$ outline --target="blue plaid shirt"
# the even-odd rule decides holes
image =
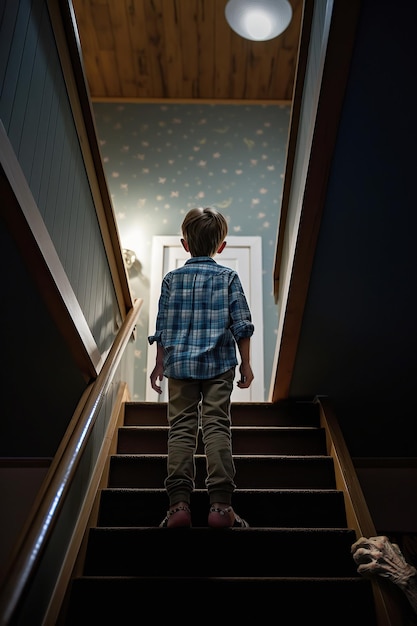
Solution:
[[[150,344],[156,341],[164,347],[164,376],[179,379],[210,379],[237,365],[236,343],[239,339],[252,336],[254,328],[249,307],[238,274],[233,269],[220,265],[210,257],[190,257],[183,266],[167,273],[162,282],[156,325],[156,333],[147,338]]]

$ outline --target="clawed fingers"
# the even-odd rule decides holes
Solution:
[[[382,556],[380,551],[376,551],[365,548],[357,548],[353,554],[354,561],[358,564],[365,564],[374,561],[378,559]]]

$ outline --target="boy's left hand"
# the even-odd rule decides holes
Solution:
[[[237,386],[242,389],[247,388],[251,385],[251,384],[254,378],[254,377],[251,366],[248,364],[241,364],[239,369],[240,371],[241,377],[239,381],[238,379]]]

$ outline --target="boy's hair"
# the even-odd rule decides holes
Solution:
[[[227,222],[223,215],[213,208],[209,207],[203,208],[192,208],[186,215],[182,224],[182,229],[183,237],[187,242],[190,252],[193,257],[206,256],[214,256],[221,244],[226,238],[228,231],[228,227]]]

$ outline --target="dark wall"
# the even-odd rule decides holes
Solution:
[[[22,259],[15,242],[5,227],[0,211],[0,249],[1,291],[0,324],[2,340],[1,358],[2,362],[1,391],[2,404],[0,418],[0,457],[53,457],[85,388],[85,383],[51,317]]]
[[[102,354],[109,349],[114,339],[115,320],[119,313],[113,284],[81,147],[56,45],[47,2],[43,0],[9,0],[0,3],[0,120],[2,129],[0,151],[0,255],[1,304],[0,311],[2,359],[0,430],[0,457],[53,457],[81,396],[87,385],[73,359],[71,348],[56,328],[64,326],[56,313],[54,318],[41,297],[34,268],[46,250],[57,274],[65,273],[70,285],[64,284],[66,297],[73,291],[92,336]],[[33,224],[44,224],[46,231],[37,227],[37,233],[42,232],[41,250],[28,251],[28,239],[23,239],[21,223],[9,232],[10,224],[21,211],[9,189],[15,185],[20,193],[19,201]],[[20,175],[19,167],[26,185],[16,183]],[[13,170],[14,184],[7,181]],[[56,251],[58,259],[50,251]]]
[[[291,391],[291,396],[302,397],[318,394],[332,397],[352,456],[417,456],[414,397],[417,369],[415,270],[417,266],[415,174],[417,129],[414,87],[417,65],[415,46],[416,3],[403,2],[394,6],[387,1],[363,0],[351,68],[332,167]]]

